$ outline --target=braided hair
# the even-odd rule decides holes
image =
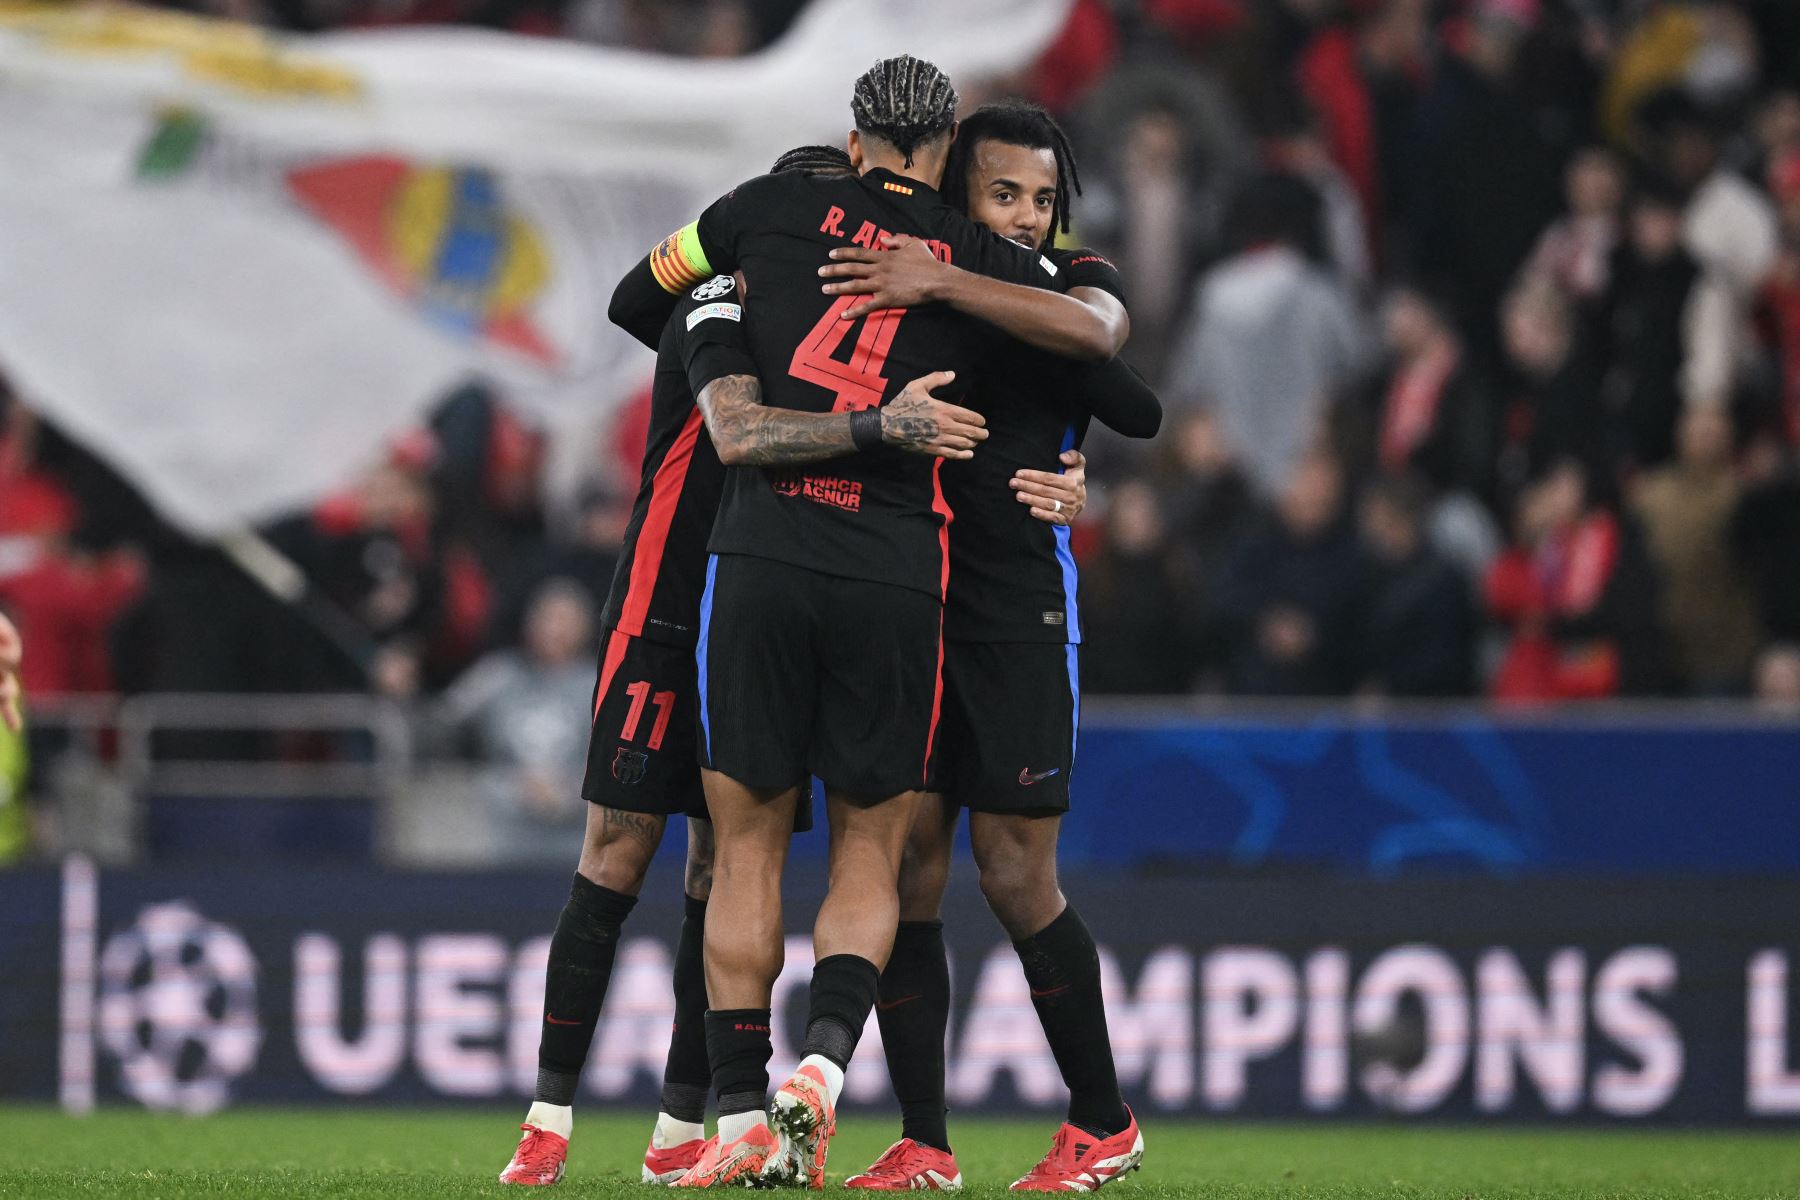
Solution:
[[[849,154],[842,147],[823,145],[807,145],[790,149],[778,157],[770,169],[771,175],[795,170],[811,174],[848,173],[853,169]]]
[[[1069,232],[1073,197],[1082,191],[1075,158],[1067,135],[1047,110],[1037,104],[1015,99],[982,105],[963,120],[947,163],[941,194],[959,210],[966,210],[969,180],[978,143],[989,141],[1053,152],[1057,170],[1057,193],[1052,212],[1052,244],[1056,231]]]
[[[951,130],[960,98],[947,75],[934,64],[905,54],[877,61],[854,85],[851,110],[856,129],[864,135],[872,135],[887,141],[905,156],[904,164],[911,167],[915,149]]]

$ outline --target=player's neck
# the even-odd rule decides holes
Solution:
[[[862,175],[877,169],[884,169],[895,175],[915,181],[936,190],[940,187],[946,159],[941,155],[928,156],[916,153],[910,166],[906,164],[904,156],[898,153],[888,154],[866,154],[861,167]]]

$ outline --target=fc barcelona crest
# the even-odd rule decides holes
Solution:
[[[621,746],[617,750],[611,765],[611,773],[618,782],[626,786],[634,786],[642,782],[646,773],[648,762],[648,753]]]

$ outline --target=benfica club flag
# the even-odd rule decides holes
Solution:
[[[878,57],[904,51],[934,59],[964,85],[1018,71],[1061,27],[1067,0],[913,0],[905,5],[820,0],[780,43],[748,59],[703,63],[469,30],[431,29],[279,38],[248,27],[121,5],[0,3],[0,368],[27,399],[133,479],[172,521],[208,535],[306,503],[337,484],[460,381],[484,375],[550,426],[590,420],[642,380],[645,353],[604,320],[611,284],[646,250],[711,199],[797,143],[842,140],[852,79]]]

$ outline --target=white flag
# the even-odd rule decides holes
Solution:
[[[852,80],[876,58],[905,51],[932,59],[964,85],[1028,65],[1062,26],[1068,0],[820,0],[776,46],[738,61],[681,60],[501,34],[436,28],[279,38],[245,26],[126,6],[0,3],[0,367],[35,406],[133,480],[169,519],[202,535],[303,506],[346,479],[460,381],[484,375],[549,425],[589,421],[643,380],[647,353],[604,320],[611,286],[656,241],[793,144],[843,141]]]

